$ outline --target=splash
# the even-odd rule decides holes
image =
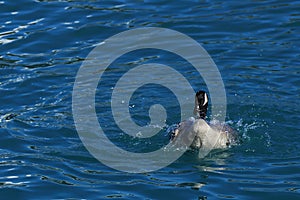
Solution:
[[[258,121],[246,122],[242,119],[237,120],[239,121],[235,121],[237,122],[231,121],[226,122],[229,124],[237,130],[241,139],[241,143],[240,147],[245,148],[245,152],[254,152],[261,151],[262,148],[267,148],[268,150],[271,146],[271,137],[268,132],[268,126],[266,122],[264,121]]]

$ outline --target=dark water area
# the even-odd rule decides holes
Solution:
[[[300,1],[249,1],[132,1],[97,1],[63,0],[9,1],[0,1],[0,176],[0,199],[198,199],[300,199],[300,105],[300,59],[299,40],[300,24]],[[204,47],[217,65],[223,79],[227,96],[227,123],[238,131],[243,143],[223,151],[217,150],[213,151],[203,159],[199,159],[195,153],[188,151],[174,163],[160,170],[148,173],[132,174],[114,170],[102,164],[87,151],[80,139],[75,128],[72,112],[72,91],[77,71],[91,50],[99,43],[120,32],[143,27],[159,27],[173,29],[191,37]],[[195,79],[194,73],[182,58],[159,51],[148,50],[132,52],[126,56],[118,58],[109,69],[113,73],[109,73],[98,88],[96,96],[96,109],[100,123],[106,126],[112,140],[125,149],[134,150],[160,146],[147,141],[140,142],[125,136],[115,124],[106,109],[110,104],[109,96],[117,78],[121,76],[126,69],[142,64],[155,62],[181,69],[181,73],[188,77],[195,90],[206,88],[204,81]],[[131,115],[136,123],[142,125],[148,122],[147,107],[158,102],[168,107],[168,125],[178,122],[178,103],[168,89],[154,85],[149,85],[139,89],[131,99],[132,103]],[[155,141],[167,140],[163,134],[157,136]],[[139,97],[147,97],[146,105]]]

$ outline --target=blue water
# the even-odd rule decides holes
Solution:
[[[187,2],[155,1],[144,2],[134,1],[82,1],[78,0],[62,1],[55,0],[0,1],[0,127],[0,199],[205,199],[300,199],[300,105],[299,77],[300,67],[299,33],[300,29],[300,1],[191,1]],[[96,44],[117,33],[135,28],[148,26],[168,28],[184,33],[200,43],[208,52],[216,63],[224,81],[227,97],[227,123],[237,130],[242,140],[241,144],[224,151],[213,151],[203,159],[199,159],[195,153],[188,151],[174,163],[158,171],[139,174],[131,174],[114,170],[104,165],[94,158],[84,147],[76,131],[72,115],[72,91],[76,74],[83,61]],[[129,68],[150,62],[155,62],[181,68],[181,72],[188,77],[195,90],[207,88],[202,80],[193,79],[194,75],[184,60],[162,52],[149,50],[142,52],[133,52],[115,61],[110,69],[115,73],[108,74],[103,84],[99,86],[96,98],[96,108],[99,122],[106,125],[112,141],[124,149],[142,151],[159,147],[167,141],[165,135],[159,135],[152,141],[145,140],[141,141],[129,138],[116,127],[107,109],[110,104],[108,96],[116,78],[121,76]],[[135,107],[130,111],[136,124],[145,125],[149,120],[146,109],[152,104],[159,102],[168,107],[168,125],[178,122],[178,104],[167,89],[156,85],[148,85],[139,89],[132,98],[132,103]],[[147,101],[141,101],[143,94]]]

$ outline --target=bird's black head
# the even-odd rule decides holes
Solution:
[[[205,91],[198,91],[195,96],[195,103],[194,114],[197,114],[200,118],[205,119],[207,114],[208,104],[208,96]]]

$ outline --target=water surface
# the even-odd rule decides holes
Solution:
[[[299,47],[300,5],[298,1],[204,1],[177,2],[163,1],[140,2],[136,1],[57,1],[53,0],[15,1],[0,1],[0,51],[0,138],[0,194],[3,199],[172,199],[300,199],[300,156],[299,93],[300,54]],[[139,174],[130,174],[110,169],[93,158],[84,147],[75,129],[71,106],[73,84],[77,71],[85,58],[96,44],[117,33],[135,28],[148,26],[170,28],[181,32],[193,38],[207,50],[220,70],[226,89],[228,105],[227,122],[237,129],[244,143],[224,151],[214,151],[204,159],[198,159],[196,154],[188,152],[170,166],[155,172]],[[206,88],[204,80],[193,79],[194,75],[185,61],[173,55],[151,50],[133,52],[116,60],[110,68],[113,73],[107,74],[106,81],[97,89],[106,88],[104,93],[97,92],[96,100],[99,122],[107,125],[112,140],[125,149],[142,150],[149,141],[138,142],[127,137],[119,131],[105,109],[110,103],[108,97],[113,81],[122,75],[126,69],[145,63],[156,62],[179,68],[191,81],[195,90]],[[143,109],[148,105],[158,102],[169,105],[169,124],[178,122],[178,107],[175,98],[166,99],[170,91],[155,85],[148,85],[138,91],[132,99],[132,113],[134,120],[142,125],[149,119]],[[165,140],[165,136],[159,135],[155,141]],[[139,99],[149,95],[146,102]]]

